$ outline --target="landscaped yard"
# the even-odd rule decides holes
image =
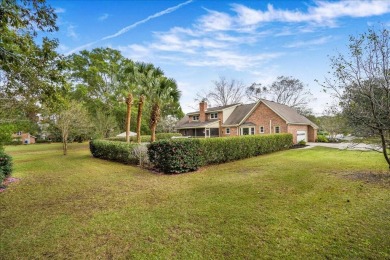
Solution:
[[[212,258],[216,259],[261,258],[364,258],[381,259],[390,258],[390,178],[383,174],[373,176],[374,172],[387,173],[386,165],[380,153],[371,152],[343,151],[328,148],[296,149],[225,164],[203,168],[197,172],[178,175],[159,175],[139,168],[92,158],[88,149],[88,144],[70,144],[69,156],[63,156],[60,144],[7,147],[6,151],[14,157],[15,168],[13,176],[22,179],[17,183],[13,183],[0,196],[0,259],[65,258],[174,258],[189,259]]]

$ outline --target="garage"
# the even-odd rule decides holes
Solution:
[[[307,142],[307,132],[305,131],[297,131],[297,143],[301,142],[299,141],[303,141]]]

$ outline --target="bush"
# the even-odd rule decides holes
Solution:
[[[315,141],[320,142],[328,143],[329,142],[328,138],[324,135],[317,135],[317,140]]]
[[[202,153],[200,139],[183,139],[181,140],[164,140],[152,143],[148,145],[148,155],[150,161],[156,169],[165,173],[180,173],[192,171],[196,170],[203,165],[201,153]]]
[[[251,157],[263,154],[290,148],[293,142],[292,134],[274,134],[272,135],[264,135],[216,138],[198,139],[182,139],[168,140],[156,142],[149,145],[148,152],[149,158],[154,167],[160,171],[167,173],[179,173],[193,171],[204,165],[222,163]]]
[[[46,143],[50,144],[53,142],[51,140],[43,139],[37,139],[36,142],[37,144],[41,144]]]
[[[207,164],[216,164],[247,158],[277,151],[290,148],[293,143],[292,134],[273,134],[271,135],[256,135],[233,137],[212,138],[200,139],[202,148],[203,161]]]
[[[12,165],[13,167],[12,161],[12,157],[0,150],[0,185],[3,180],[4,179],[12,173]]]
[[[139,160],[134,151],[138,144],[133,144],[121,142],[112,141],[104,140],[91,140],[90,143],[90,151],[94,157],[114,161],[121,162],[127,164],[132,164],[137,165]]]
[[[157,133],[156,136],[156,140],[163,140],[172,139],[172,137],[182,136],[182,134],[180,133]]]
[[[298,142],[298,145],[303,146],[307,145],[306,144],[306,141],[304,140],[302,140]]]

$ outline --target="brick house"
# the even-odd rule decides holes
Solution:
[[[207,103],[203,101],[199,105],[199,111],[189,113],[177,123],[176,128],[183,136],[202,137],[219,137],[260,134],[289,133],[293,134],[293,142],[297,143],[302,140],[309,142],[314,142],[317,138],[317,132],[318,126],[305,117],[301,115],[294,109],[288,106],[262,99],[257,102],[250,104],[235,104],[224,106],[208,108]]]
[[[23,145],[24,144],[34,144],[36,140],[36,137],[29,134],[30,133],[17,132],[17,133],[12,135],[12,139],[15,141],[21,141]]]

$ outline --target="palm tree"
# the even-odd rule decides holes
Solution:
[[[176,81],[173,79],[162,76],[162,77],[155,78],[150,86],[152,86],[149,93],[150,99],[152,106],[149,125],[151,130],[151,142],[154,142],[156,138],[155,135],[157,125],[160,119],[161,111],[162,107],[170,104],[179,102],[180,96],[180,92],[178,89]]]
[[[139,144],[141,140],[140,135],[141,123],[143,108],[145,101],[145,97],[150,97],[150,90],[154,88],[155,84],[155,79],[163,76],[164,72],[159,68],[154,67],[154,65],[150,63],[142,63],[138,62],[140,63],[136,63],[137,71],[138,73],[136,78],[139,88],[141,95],[139,101],[137,120],[137,141]]]

